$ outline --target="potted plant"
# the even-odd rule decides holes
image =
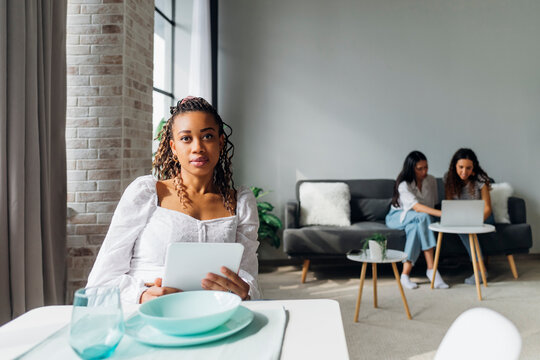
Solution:
[[[279,218],[270,212],[275,208],[268,202],[258,200],[257,204],[259,220],[260,226],[259,224],[258,234],[259,240],[267,240],[274,248],[279,248],[280,244],[280,239],[277,233],[280,228],[282,228],[282,223]],[[268,192],[264,192],[262,188],[254,187],[250,187],[256,199],[259,199],[268,194]]]
[[[152,140],[152,158],[154,158],[156,154],[157,149],[161,140],[163,126],[164,126],[167,120],[163,117],[157,125],[154,131],[154,136]]]
[[[387,237],[380,233],[375,233],[369,237],[364,241],[363,248],[364,254],[369,246],[370,254],[370,258],[374,260],[382,260],[386,259],[387,245]]]

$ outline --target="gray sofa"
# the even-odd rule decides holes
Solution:
[[[283,234],[284,250],[290,258],[303,258],[303,268],[301,281],[304,282],[311,260],[317,258],[345,258],[346,253],[353,249],[360,249],[365,238],[377,232],[386,235],[389,249],[403,250],[405,242],[405,231],[389,229],[385,224],[385,217],[389,210],[395,181],[390,179],[367,179],[365,180],[306,180],[298,181],[296,185],[296,200],[288,202],[285,213],[285,228]],[[313,226],[299,227],[299,221],[300,215],[299,188],[302,183],[307,182],[343,182],[349,185],[351,196],[351,226],[346,227],[330,226]],[[530,225],[526,223],[526,212],[524,200],[516,197],[509,197],[508,206],[511,224],[495,224],[497,232],[478,235],[484,256],[506,254],[513,273],[517,279],[517,271],[514,264],[513,254],[528,253],[532,245],[532,234]],[[466,250],[457,236],[453,234],[445,234],[441,250],[441,258],[449,256],[467,255]],[[444,197],[442,180],[438,178],[439,203]]]

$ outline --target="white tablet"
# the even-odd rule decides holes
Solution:
[[[164,275],[162,281],[162,286],[180,289],[184,291],[201,290],[201,282],[209,272],[219,275],[223,275],[220,270],[223,265],[238,274],[238,272],[244,249],[243,245],[239,243],[205,243],[183,242],[176,242],[168,245],[166,256]]]

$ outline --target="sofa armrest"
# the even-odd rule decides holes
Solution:
[[[284,227],[285,229],[298,228],[299,221],[298,216],[299,218],[299,206],[298,202],[294,201],[289,201],[286,205],[285,214],[285,218],[284,216],[285,222]]]
[[[519,224],[526,223],[526,209],[525,202],[523,199],[516,197],[508,197],[508,211],[511,223],[514,224]]]

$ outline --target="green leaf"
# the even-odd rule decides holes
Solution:
[[[257,205],[258,209],[266,212],[267,211],[272,211],[274,208],[274,206],[267,202],[258,202]]]
[[[263,197],[268,194],[269,194],[269,191],[265,191],[267,192],[260,193],[257,198],[259,198]]]
[[[259,238],[259,240],[271,239],[273,234],[273,232],[269,231],[262,230],[258,232]]]
[[[383,248],[382,251],[383,259],[387,258],[386,257],[387,244],[386,243],[387,237],[380,233],[374,233],[369,237],[365,239],[362,248],[364,252],[366,251],[369,246],[369,240],[375,241],[376,242]]]
[[[265,225],[260,227],[258,232],[259,238],[260,239],[262,240],[267,239],[271,239],[274,234],[275,236],[275,229],[272,228],[267,225]]]
[[[386,236],[380,233],[374,233],[366,240],[373,240],[378,242],[382,242],[387,240]]]
[[[256,199],[260,198],[268,194],[270,192],[263,192],[263,190],[262,188],[254,187],[250,187],[250,188],[254,195]]]
[[[269,213],[274,210],[274,206],[268,202],[262,201],[257,201],[258,214],[259,218],[259,225],[258,236],[260,241],[265,241],[269,242],[271,246],[279,248],[281,242],[277,232],[283,226],[281,221],[276,215]],[[255,187],[250,187],[256,199],[258,199],[268,194],[270,192],[264,192],[263,188]]]
[[[274,233],[272,237],[271,235],[271,245],[275,247],[275,248],[279,248],[280,244],[280,239],[278,235]]]
[[[266,223],[261,223],[259,227],[259,233],[266,232],[272,234],[270,233],[275,233],[276,231],[275,227],[272,226]]]
[[[258,198],[260,193],[264,190],[263,189],[256,187],[250,187],[250,188],[253,193],[256,199],[257,198]]]
[[[272,214],[262,214],[262,218],[263,222],[268,224],[277,228],[282,228],[282,223],[280,219],[276,216]]]
[[[280,240],[279,236],[275,233],[275,230],[271,230],[268,228],[264,228],[262,229],[260,228],[258,233],[259,237],[259,241],[266,240],[274,247],[279,248],[280,244]]]
[[[154,137],[156,139],[159,141],[161,141],[161,132],[166,122],[166,119],[164,118],[163,117],[156,127]]]

